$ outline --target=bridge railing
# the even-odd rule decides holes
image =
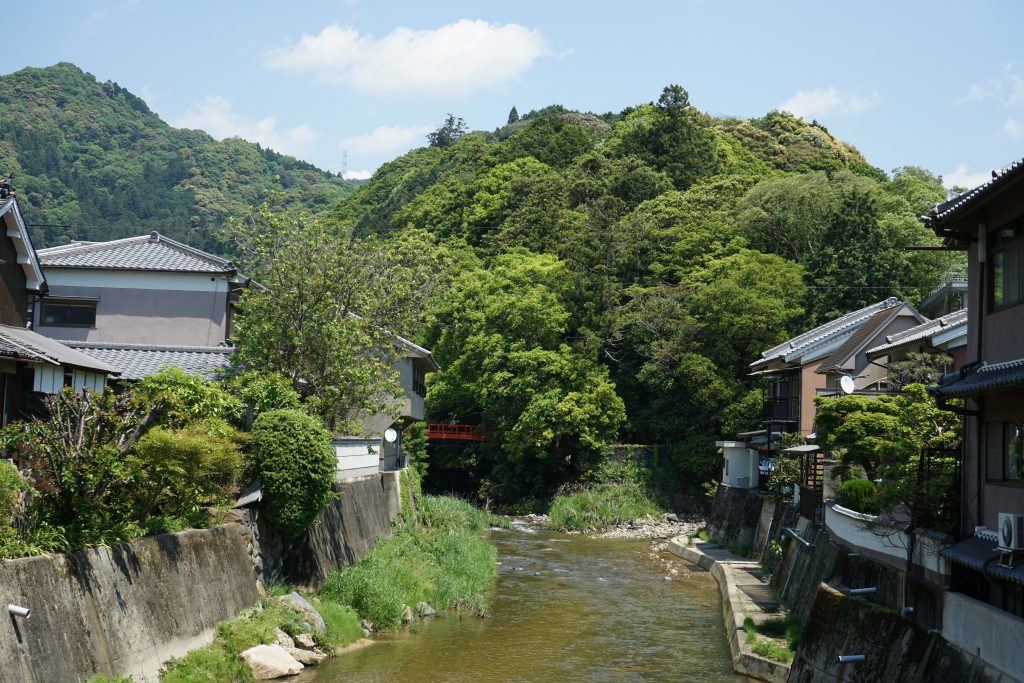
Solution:
[[[482,433],[480,425],[468,424],[436,423],[427,423],[427,439],[450,440],[477,441],[484,441],[485,437]]]

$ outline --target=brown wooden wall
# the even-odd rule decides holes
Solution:
[[[13,326],[24,327],[26,323],[27,302],[26,279],[22,266],[18,264],[18,256],[12,240],[6,236],[6,218],[0,218],[0,286],[0,323]]]
[[[0,266],[0,280],[3,284],[0,288],[0,323],[13,326],[24,327],[26,323],[26,313],[28,305],[26,287],[26,279],[21,267],[17,262],[17,255],[9,238],[3,237],[0,241],[0,258],[4,261]]]

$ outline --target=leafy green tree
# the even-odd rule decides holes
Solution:
[[[428,340],[445,372],[431,381],[427,401],[431,419],[482,424],[488,439],[480,448],[476,474],[485,483],[479,494],[504,501],[548,495],[562,480],[580,471],[599,455],[601,446],[615,435],[624,417],[623,405],[604,370],[573,352],[563,341],[568,314],[559,300],[568,285],[564,265],[554,257],[521,250],[496,257],[489,269],[465,272],[439,311],[436,337]]]
[[[319,221],[296,221],[263,209],[252,221],[234,224],[233,231],[238,249],[261,285],[247,289],[240,302],[235,335],[237,352],[233,364],[241,368],[283,375],[291,380],[292,388],[334,428],[352,428],[351,421],[362,411],[375,412],[388,409],[399,391],[391,367],[399,353],[392,333],[412,335],[420,325],[437,276],[431,241],[420,233],[404,233],[386,242],[380,239],[352,240],[331,230]]]
[[[465,134],[468,128],[464,121],[461,117],[456,117],[452,114],[448,113],[446,119],[438,129],[432,132],[427,135],[428,142],[431,147],[445,148],[449,147]]]
[[[507,124],[512,124],[518,122],[520,119],[517,109],[514,105],[508,114]]]

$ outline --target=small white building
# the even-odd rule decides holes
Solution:
[[[726,485],[737,488],[756,488],[759,484],[759,454],[756,450],[749,448],[747,443],[742,441],[717,441],[716,446],[720,448],[723,455],[724,464],[721,482]]]

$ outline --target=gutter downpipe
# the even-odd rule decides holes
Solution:
[[[978,290],[978,319],[976,361],[980,363],[983,359],[983,346],[986,309],[985,293],[988,280],[987,273],[987,224],[983,222],[978,224],[978,254],[980,286]],[[976,410],[976,415],[979,419],[974,420],[974,427],[978,432],[977,436],[976,499],[979,506],[983,506],[983,458],[981,438],[983,434],[981,427],[980,411]],[[962,525],[968,503],[965,496],[962,502],[961,519]],[[978,519],[984,520],[984,509],[978,509]],[[968,422],[966,414],[964,420],[964,433],[966,437]],[[978,405],[977,398],[974,405]]]

